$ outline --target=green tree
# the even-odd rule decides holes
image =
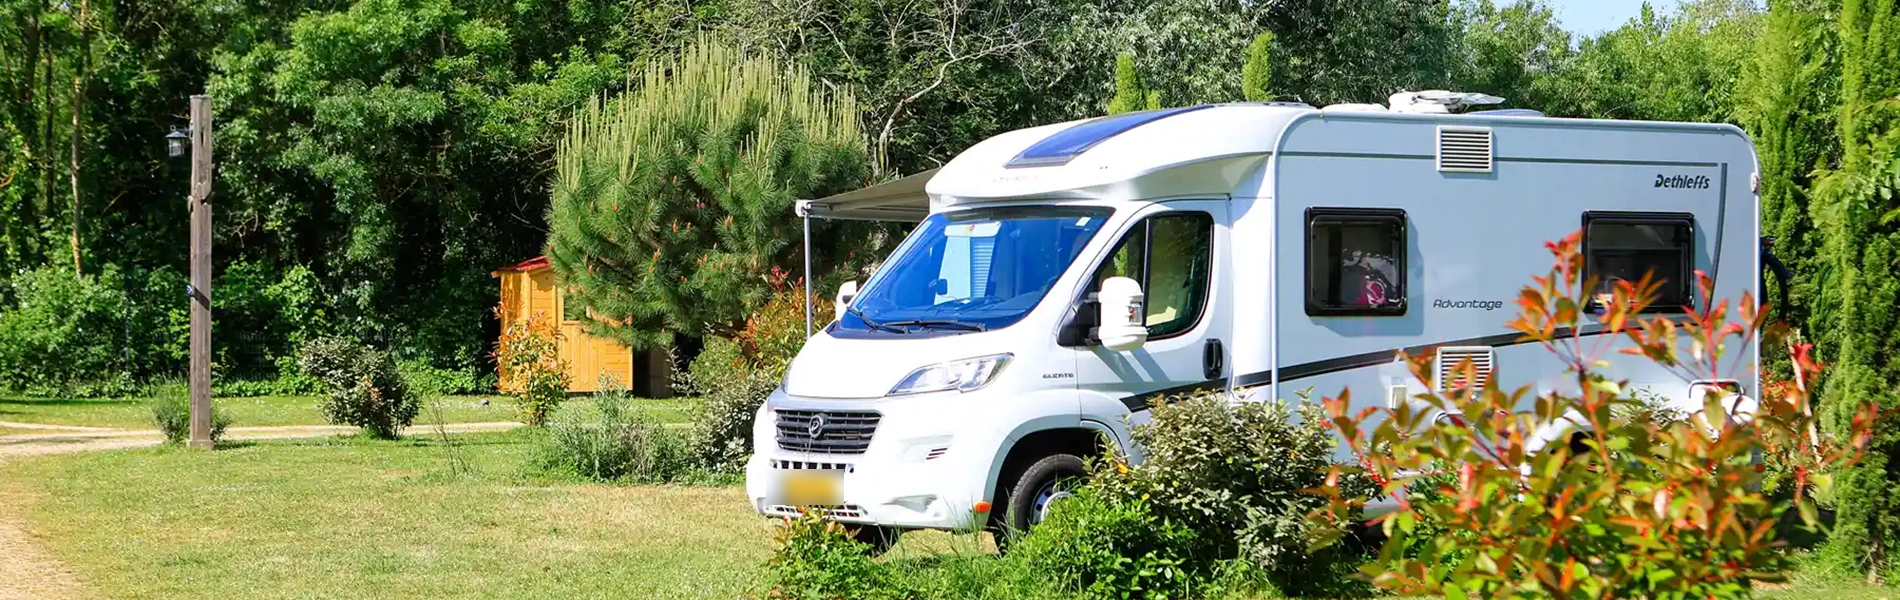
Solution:
[[[1244,100],[1257,102],[1272,100],[1272,67],[1270,61],[1273,33],[1263,32],[1255,37],[1248,47],[1242,71],[1242,95]]]
[[[1700,0],[1682,4],[1676,13],[1660,14],[1646,5],[1641,15],[1618,29],[1582,41],[1578,54],[1561,75],[1546,109],[1554,114],[1595,118],[1713,122],[1728,121],[1733,115],[1742,65],[1753,54],[1763,19],[1757,8],[1745,0]]]
[[[1794,273],[1787,306],[1774,307],[1778,318],[1793,325],[1807,325],[1822,265],[1818,259],[1820,242],[1810,210],[1813,174],[1834,159],[1838,147],[1832,135],[1832,108],[1838,83],[1838,66],[1832,58],[1833,30],[1827,24],[1824,0],[1776,2],[1768,13],[1753,56],[1744,64],[1740,89],[1749,91],[1736,99],[1736,120],[1750,131],[1758,148],[1762,234],[1776,238],[1776,254]],[[1784,361],[1770,362],[1786,374]],[[1812,332],[1826,331],[1826,327],[1809,326]],[[1824,345],[1823,351],[1831,356],[1832,346]],[[1765,300],[1778,301],[1778,297],[1770,294]]]
[[[1110,100],[1107,107],[1107,114],[1112,115],[1159,108],[1159,93],[1146,87],[1136,69],[1134,58],[1131,54],[1124,53],[1117,56],[1115,67],[1115,94]]]
[[[1839,167],[1823,175],[1815,187],[1816,219],[1821,233],[1824,276],[1820,317],[1835,368],[1823,398],[1837,431],[1847,428],[1859,402],[1874,402],[1889,411],[1900,405],[1900,334],[1892,328],[1900,314],[1900,224],[1881,217],[1900,208],[1900,114],[1900,7],[1895,0],[1844,0],[1836,20],[1840,62],[1840,95],[1835,114],[1836,133],[1841,145]],[[1893,540],[1900,539],[1900,474],[1893,469],[1900,456],[1900,425],[1889,419],[1876,434],[1866,462],[1840,475],[1839,511],[1828,554],[1836,563],[1867,571],[1871,580],[1887,575],[1895,566]]]
[[[1513,106],[1544,110],[1556,103],[1558,80],[1574,59],[1571,34],[1561,26],[1550,6],[1540,0],[1518,0],[1501,7],[1490,0],[1479,0],[1461,5],[1458,17],[1462,23],[1461,60],[1454,75],[1456,90],[1488,93],[1502,97]]]
[[[637,88],[575,113],[557,150],[547,246],[561,284],[592,313],[589,330],[640,348],[669,343],[672,334],[730,336],[771,294],[770,274],[793,270],[802,258],[796,247],[799,224],[792,208],[796,199],[821,197],[864,184],[868,162],[855,97],[848,92],[825,94],[802,69],[770,58],[749,57],[718,43],[699,42],[676,58],[654,61],[637,73]],[[838,265],[847,251],[840,239],[843,228],[815,222],[816,249],[828,252],[821,264]]]

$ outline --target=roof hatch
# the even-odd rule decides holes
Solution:
[[[1096,145],[1114,136],[1145,124],[1175,115],[1211,107],[1212,105],[1193,106],[1129,113],[1090,120],[1062,130],[1028,147],[1005,164],[1005,168],[1039,167],[1064,165]]]

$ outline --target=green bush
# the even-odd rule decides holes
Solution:
[[[1200,541],[1192,530],[1163,516],[1151,500],[1139,497],[1125,498],[1104,489],[1087,486],[1050,511],[1050,516],[1013,545],[1008,559],[1024,561],[1032,572],[1041,573],[1060,589],[1079,592],[1086,598],[1186,598],[1197,584],[1205,582],[1212,572],[1212,564],[1198,564],[1190,559]]]
[[[596,395],[589,409],[579,410],[572,408],[564,410],[549,423],[547,436],[543,437],[542,460],[548,466],[570,470],[584,477],[603,481],[625,479],[644,482],[665,482],[674,480],[686,471],[684,444],[676,435],[638,410],[624,391],[609,391]]]
[[[320,409],[331,423],[357,426],[377,437],[392,439],[412,423],[419,410],[419,399],[411,393],[392,359],[384,352],[345,338],[321,338],[307,343],[300,349],[299,364],[304,374],[322,382],[328,390]]]
[[[705,348],[682,376],[680,390],[693,398],[689,433],[690,453],[696,464],[709,471],[731,473],[740,471],[752,450],[752,430],[757,411],[778,383],[778,376],[751,363],[740,353],[738,344],[721,338],[707,338]]]
[[[746,325],[732,340],[708,336],[704,349],[678,378],[680,392],[695,398],[690,438],[693,458],[708,471],[730,473],[739,472],[752,451],[752,429],[758,409],[782,379],[787,367],[804,343],[805,298],[797,282],[780,278],[775,281],[776,296],[747,319]],[[821,323],[829,319],[829,310],[819,310],[814,317]]]
[[[785,600],[813,600],[902,598],[910,595],[897,592],[888,567],[872,560],[869,546],[853,539],[848,526],[809,513],[785,521],[776,533],[777,552],[767,565],[771,587],[767,597]]]
[[[188,388],[180,384],[156,386],[148,404],[154,423],[163,434],[168,443],[177,444],[184,442],[190,435],[190,405]],[[229,415],[214,404],[211,411],[211,425],[210,436],[213,442],[221,441],[232,421]]]
[[[399,362],[399,368],[403,375],[417,391],[430,395],[461,395],[482,393],[495,389],[495,377],[492,373],[480,375],[466,369],[450,369],[440,368],[418,360],[404,360]]]
[[[1240,559],[1281,580],[1322,567],[1306,551],[1313,532],[1306,513],[1326,506],[1325,500],[1306,491],[1326,482],[1336,446],[1321,414],[1312,404],[1296,421],[1283,401],[1230,403],[1224,393],[1206,393],[1174,398],[1154,408],[1151,422],[1134,427],[1133,436],[1145,452],[1144,462],[1131,467],[1111,462],[1111,468],[1099,469],[1091,484],[1115,500],[1148,498],[1155,513],[1194,532],[1197,540],[1184,558],[1203,570],[1221,560]]]
[[[565,399],[571,380],[567,362],[560,356],[559,343],[562,336],[557,323],[538,311],[525,319],[513,320],[505,318],[499,306],[495,312],[506,324],[496,345],[495,357],[502,375],[498,380],[498,388],[514,396],[521,422],[531,426],[541,426],[555,407]]]
[[[125,372],[127,324],[127,297],[116,269],[109,266],[100,276],[74,276],[68,268],[46,267],[22,273],[11,280],[11,295],[16,301],[0,313],[0,387],[36,395],[84,394],[90,384],[113,381]]]

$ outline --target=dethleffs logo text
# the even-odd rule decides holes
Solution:
[[[1501,308],[1504,302],[1494,300],[1463,300],[1433,299],[1431,308],[1440,309],[1477,309],[1489,311]]]
[[[1653,187],[1658,188],[1685,189],[1707,189],[1711,187],[1712,179],[1706,176],[1676,175],[1672,176],[1659,174],[1655,178]]]

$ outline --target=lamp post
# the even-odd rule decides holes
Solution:
[[[186,131],[175,130],[166,136],[168,153],[172,157],[182,156],[189,150],[191,163],[188,205],[190,224],[190,274],[186,291],[191,303],[190,314],[189,374],[190,418],[189,447],[196,449],[213,449],[211,435],[211,304],[212,211],[209,202],[212,189],[213,165],[212,117],[207,95],[193,95],[189,101],[190,125]]]

